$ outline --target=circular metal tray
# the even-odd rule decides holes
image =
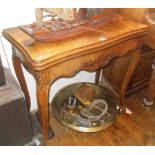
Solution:
[[[77,131],[86,132],[97,132],[105,129],[112,125],[117,117],[119,113],[119,100],[117,96],[109,90],[108,89],[101,86],[90,83],[75,83],[77,84],[72,84],[65,87],[60,90],[55,96],[51,104],[52,112],[55,118],[62,124],[71,129],[73,129]],[[82,105],[78,99],[77,102],[73,109],[68,109],[68,101],[73,98],[74,95],[77,91],[83,84],[88,85],[91,90],[95,92],[94,100],[96,103],[101,100],[106,104],[107,112],[99,120],[92,119],[88,119],[88,118],[82,115],[82,111],[85,111],[89,108]],[[96,114],[100,112],[97,110],[93,110],[95,115]],[[103,109],[105,108],[103,104]]]

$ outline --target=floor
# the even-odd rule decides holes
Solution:
[[[151,110],[146,110],[142,103],[143,96],[144,96],[147,89],[144,89],[136,94],[126,98],[126,104],[128,109],[130,110],[129,113],[121,113],[120,115],[114,124],[114,125],[103,131],[96,133],[83,133],[72,130],[65,127],[59,123],[51,116],[50,122],[51,126],[54,131],[55,135],[52,139],[48,141],[48,145],[63,146],[117,146],[133,146],[155,145],[155,104],[149,109]]]

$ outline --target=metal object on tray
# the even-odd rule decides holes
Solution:
[[[58,92],[54,98],[52,103],[51,106],[53,114],[58,121],[62,124],[69,128],[79,131],[84,132],[95,132],[100,131],[107,128],[113,124],[119,112],[119,101],[118,97],[114,95],[111,91],[104,87],[89,83],[75,83],[77,84],[72,84],[67,86],[63,88]],[[85,104],[85,101],[83,97],[81,92],[85,92],[84,96],[87,96],[87,101],[86,103],[90,103],[89,104]],[[85,90],[89,90],[90,91],[85,91]]]

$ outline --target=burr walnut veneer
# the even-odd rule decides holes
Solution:
[[[46,144],[48,137],[49,122],[48,103],[48,99],[49,89],[52,84],[56,80],[61,77],[70,77],[83,70],[88,71],[95,71],[102,68],[106,65],[115,57],[121,57],[131,51],[135,53],[135,57],[132,62],[132,66],[128,69],[122,84],[120,97],[122,105],[124,102],[124,95],[129,81],[138,63],[139,59],[139,46],[141,43],[141,37],[147,33],[148,29],[146,25],[138,23],[125,19],[121,15],[116,15],[116,17],[109,23],[100,28],[101,33],[92,31],[70,39],[54,42],[38,42],[34,40],[20,29],[19,27],[10,28],[3,31],[3,36],[12,44],[13,50],[13,62],[16,73],[20,83],[21,87],[25,94],[28,108],[30,107],[30,100],[29,95],[23,73],[21,68],[21,64],[35,77],[37,89],[36,92],[38,105],[42,127],[43,139],[43,143]]]

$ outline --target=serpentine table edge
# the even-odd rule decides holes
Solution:
[[[44,43],[35,41],[29,36],[23,32],[20,28],[16,27],[3,30],[3,35],[12,45],[12,52],[13,50],[12,58],[15,71],[21,87],[25,95],[28,111],[30,108],[30,98],[28,90],[22,69],[21,64],[32,74],[36,81],[36,90],[37,102],[42,126],[42,130],[43,138],[42,140],[43,144],[46,144],[48,139],[49,119],[49,106],[48,104],[49,90],[53,83],[55,81],[59,78],[64,77],[69,77],[73,76],[82,70],[87,71],[96,71],[107,65],[113,58],[118,57],[122,57],[126,54],[131,51],[137,53],[132,66],[127,72],[126,78],[123,82],[123,87],[120,96],[120,101],[122,105],[125,105],[124,101],[124,97],[127,86],[137,65],[139,61],[140,53],[139,47],[141,43],[142,36],[146,35],[148,31],[148,27],[144,24],[136,23],[127,19],[122,18],[119,20],[115,20],[111,25],[107,25],[103,26],[104,33],[107,39],[97,41],[97,38],[103,38],[103,35],[94,33],[87,33],[82,36],[76,37],[72,40],[71,39],[58,42],[54,43]],[[48,48],[52,49],[55,48],[57,52],[55,55],[49,57],[42,54],[46,50],[45,54],[49,54]],[[59,43],[61,43],[60,48],[64,45],[65,49],[59,49]],[[43,58],[39,61],[39,53]],[[71,47],[66,47],[70,44],[68,43],[72,43]],[[79,46],[76,48],[72,47],[74,46]],[[75,44],[77,39],[77,45]],[[85,44],[86,42],[86,46],[82,46]]]

